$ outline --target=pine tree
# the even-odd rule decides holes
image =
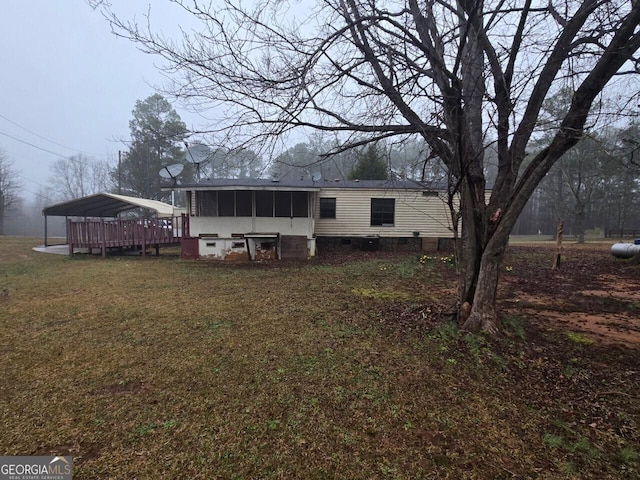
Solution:
[[[360,154],[356,164],[349,174],[349,179],[353,180],[357,179],[362,180],[384,180],[388,179],[388,166],[382,158],[376,146],[374,145],[369,145],[364,153]]]
[[[132,140],[129,150],[124,156],[119,168],[113,172],[114,182],[121,187],[121,193],[148,199],[167,200],[168,194],[160,191],[161,178],[159,172],[163,165],[185,162],[185,152],[181,145],[187,132],[186,126],[169,102],[159,94],[155,94],[142,101],[137,101],[132,113],[133,119],[129,122]]]

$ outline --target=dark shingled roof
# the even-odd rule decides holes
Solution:
[[[433,182],[421,182],[409,180],[328,180],[324,179],[316,181],[310,179],[298,180],[279,180],[246,178],[244,179],[204,179],[197,183],[181,184],[174,186],[167,185],[163,186],[163,190],[177,190],[242,189],[240,188],[263,190],[297,190],[316,191],[322,188],[369,189],[400,190],[443,190],[447,188],[442,184]]]

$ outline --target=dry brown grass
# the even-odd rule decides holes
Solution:
[[[619,478],[638,474],[637,445],[629,444],[629,432],[595,435],[588,425],[557,426],[563,409],[561,392],[542,405],[527,376],[529,359],[522,345],[510,346],[500,355],[479,337],[462,337],[454,326],[444,323],[413,330],[409,324],[393,324],[407,312],[428,317],[437,304],[445,304],[451,267],[444,264],[419,265],[413,256],[393,256],[336,263],[284,264],[239,266],[162,257],[69,258],[31,252],[36,241],[0,237],[0,290],[6,292],[0,303],[0,452],[11,455],[74,454],[74,478],[205,478],[360,478]],[[617,387],[631,402],[638,394],[630,387]],[[631,418],[625,426],[638,427],[638,419]]]

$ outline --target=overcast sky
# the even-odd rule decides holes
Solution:
[[[116,162],[118,150],[127,148],[117,140],[129,138],[128,125],[136,100],[142,100],[155,93],[154,87],[162,84],[162,76],[154,65],[158,60],[139,51],[132,42],[114,36],[107,21],[82,0],[31,0],[2,2],[0,13],[0,63],[2,70],[0,77],[0,146],[12,161],[29,198],[47,184],[50,176],[49,168],[55,160],[80,153]],[[186,21],[175,8],[170,8],[165,0],[140,1],[112,0],[114,10],[128,16],[144,13],[151,2],[154,23],[170,34],[177,23]],[[200,118],[175,104],[176,109],[189,128],[196,128],[202,123]]]

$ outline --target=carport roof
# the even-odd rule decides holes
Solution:
[[[156,211],[159,217],[170,217],[174,215],[174,207],[168,204],[159,201],[114,194],[106,193],[98,193],[92,195],[49,206],[43,209],[43,216],[77,216],[100,217],[115,217],[121,212],[137,208],[143,208]]]

